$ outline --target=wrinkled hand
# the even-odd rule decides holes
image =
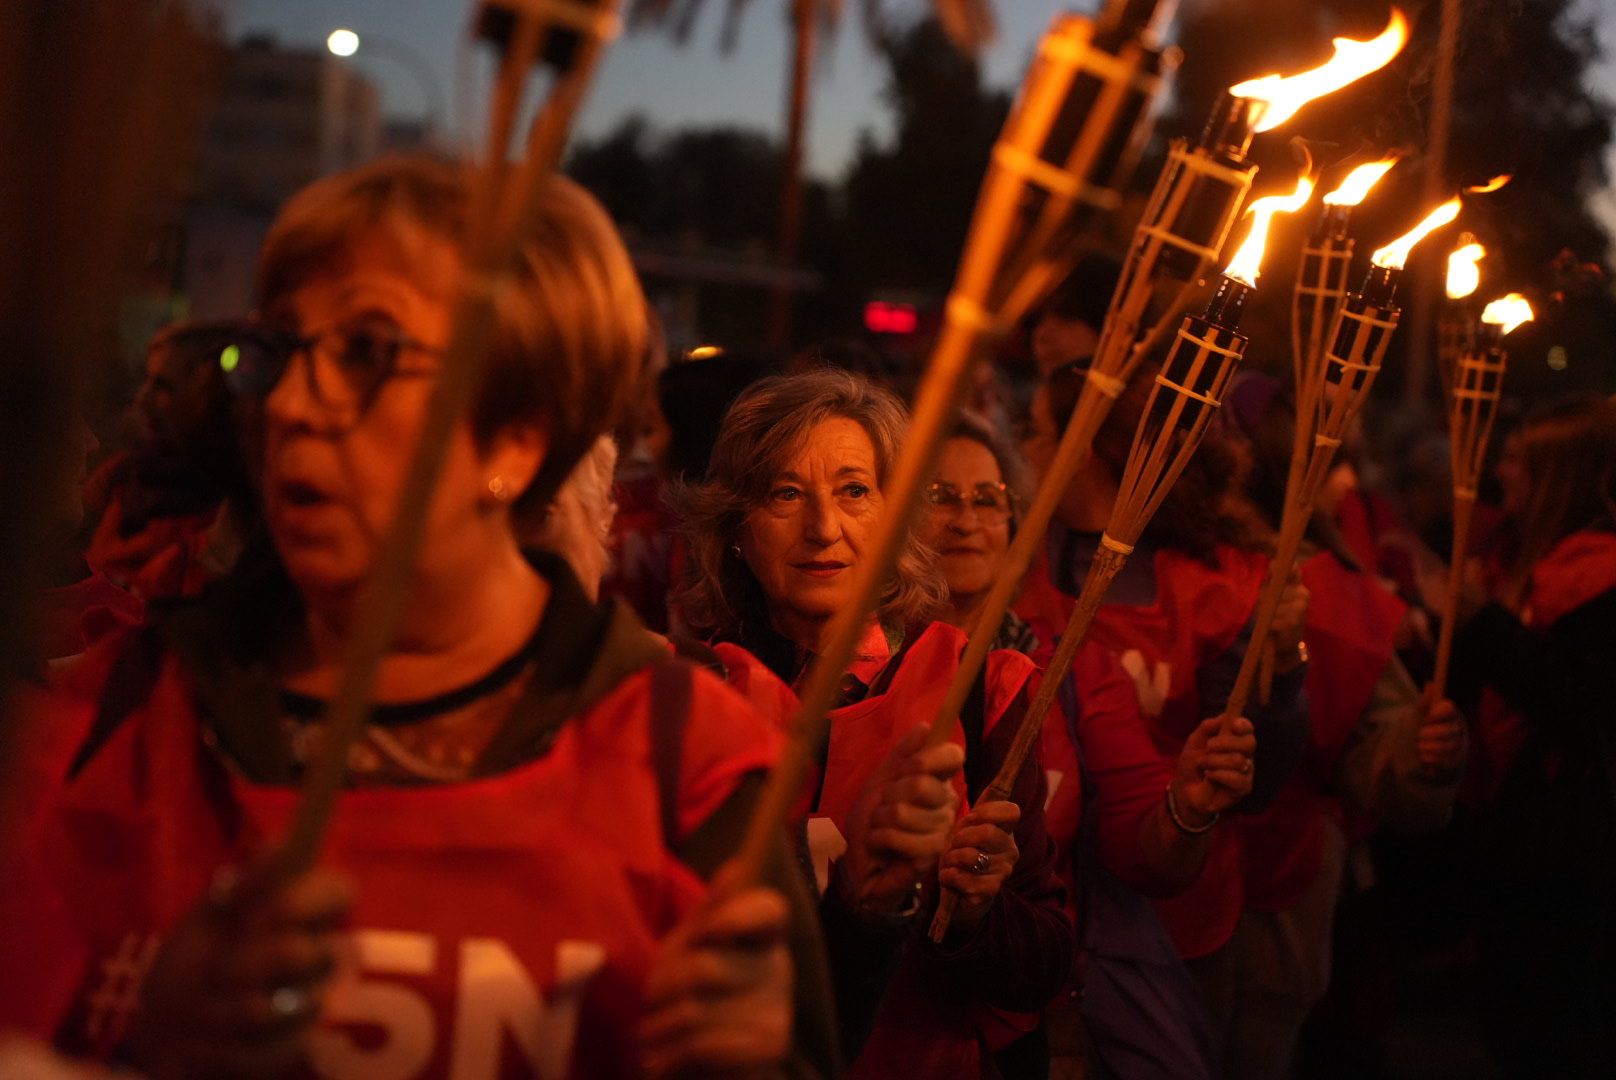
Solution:
[[[1451,700],[1443,699],[1430,705],[1428,692],[1422,721],[1418,730],[1417,739],[1418,754],[1424,773],[1433,778],[1449,778],[1458,771],[1464,759],[1467,741],[1467,729],[1463,718]]]
[[[983,801],[961,819],[948,850],[940,862],[939,883],[961,896],[949,927],[968,930],[979,923],[1013,871],[1020,854],[1013,833],[1021,814],[1019,806],[1010,801]]]
[[[1221,717],[1212,717],[1205,720],[1191,733],[1179,755],[1173,780],[1175,805],[1188,825],[1197,826],[1211,820],[1212,816],[1230,808],[1251,792],[1254,774],[1253,759],[1256,743],[1253,725],[1246,717],[1239,717],[1232,721],[1227,732],[1221,730]]]
[[[837,865],[837,886],[854,909],[881,914],[899,912],[909,903],[917,883],[930,875],[947,846],[958,810],[958,798],[950,781],[963,765],[964,751],[953,742],[926,748],[928,726],[919,725],[900,740],[868,781],[848,818],[848,850]]]
[[[344,879],[327,870],[315,870],[283,883],[264,861],[239,874],[222,872],[209,896],[179,923],[164,943],[143,986],[141,1004],[129,1042],[129,1053],[143,1073],[158,1080],[214,1076],[266,1077],[283,1075],[299,1067],[338,961],[337,931],[351,905],[351,890]]]
[[[767,888],[732,889],[726,871],[721,871],[706,902],[690,914],[663,942],[645,986],[646,1011],[638,1030],[641,1060],[648,1075],[654,1078],[744,1076],[779,1065],[789,1055],[792,1037],[794,968],[787,944],[788,905],[783,896]]]
[[[1299,664],[1299,646],[1304,639],[1305,621],[1311,594],[1302,582],[1299,570],[1293,566],[1277,607],[1270,628],[1269,640],[1275,649],[1277,670],[1281,672],[1292,670]]]

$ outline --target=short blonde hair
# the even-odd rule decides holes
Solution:
[[[549,438],[546,458],[523,500],[543,506],[597,439],[625,416],[641,389],[649,335],[647,306],[629,257],[608,215],[584,189],[559,175],[544,179],[508,281],[495,297],[495,327],[484,383],[471,415],[472,429],[480,442],[513,424],[538,423]],[[400,268],[410,271],[421,235],[446,243],[464,257],[468,248],[473,173],[466,167],[423,155],[394,156],[312,183],[290,199],[269,231],[257,267],[259,302],[268,307],[310,280],[341,273],[360,239],[379,239],[395,250]]]
[[[765,501],[779,471],[817,425],[836,418],[852,419],[866,430],[876,451],[877,485],[883,485],[909,427],[906,409],[895,395],[860,376],[837,369],[826,368],[764,379],[743,393],[727,412],[702,483],[674,485],[670,498],[684,522],[689,548],[689,580],[677,600],[684,618],[694,631],[727,638],[755,620],[766,620],[766,597],[745,563],[731,552],[745,517]],[[905,626],[931,618],[947,597],[947,587],[935,566],[935,556],[912,529],[900,553],[893,579],[880,601],[877,614],[886,625]]]

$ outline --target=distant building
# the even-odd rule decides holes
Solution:
[[[198,148],[195,176],[184,217],[183,257],[179,275],[186,313],[194,317],[215,317],[241,313],[251,307],[253,270],[262,238],[280,205],[291,195],[315,179],[376,157],[384,148],[384,129],[378,88],[351,63],[320,49],[286,48],[266,36],[247,37],[230,50],[213,116]]]
[[[214,115],[200,147],[195,194],[200,199],[232,202],[243,208],[274,209],[291,194],[317,177],[369,160],[381,150],[383,130],[379,96],[375,85],[351,64],[322,49],[288,49],[265,37],[248,37],[232,50]]]

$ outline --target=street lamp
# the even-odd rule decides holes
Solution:
[[[334,55],[345,58],[353,56],[358,50],[360,43],[360,39],[357,33],[350,29],[339,28],[332,31],[326,40],[327,49]]]
[[[444,112],[444,94],[430,62],[419,50],[401,41],[368,33],[364,39],[367,53],[390,57],[407,69],[416,82],[423,96],[426,112],[425,121],[428,131],[439,128]],[[326,38],[326,47],[333,55],[343,58],[353,57],[359,51],[361,40],[357,32],[347,28],[336,28]]]

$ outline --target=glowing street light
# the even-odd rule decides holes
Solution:
[[[441,86],[429,60],[416,48],[402,41],[375,34],[367,34],[364,40],[367,56],[390,59],[402,65],[418,84],[425,107],[424,129],[430,131],[438,127],[445,112],[445,97]],[[331,31],[326,40],[326,47],[330,53],[340,58],[349,58],[356,55],[362,43],[358,33],[348,28],[338,28]]]
[[[326,41],[327,48],[333,55],[344,58],[353,56],[359,49],[360,39],[357,33],[349,29],[339,28],[331,32]]]

